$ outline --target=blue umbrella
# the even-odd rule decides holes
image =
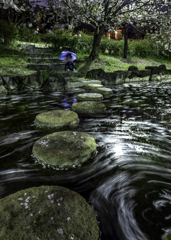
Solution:
[[[59,57],[59,60],[65,60],[65,56],[69,54],[70,53],[72,57],[73,62],[76,58],[77,60],[77,57],[75,53],[68,51],[62,51],[62,52]]]

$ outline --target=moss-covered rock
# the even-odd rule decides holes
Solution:
[[[38,127],[58,128],[62,128],[67,126],[71,127],[78,124],[79,120],[77,113],[73,112],[74,111],[58,110],[54,110],[52,111],[44,112],[37,115],[34,122]]]
[[[94,155],[96,151],[96,143],[94,138],[90,135],[86,133],[80,132],[64,131],[60,131],[62,132],[56,132],[45,136],[36,141],[33,147],[33,154],[38,161],[44,165],[50,167],[62,169],[67,168],[72,168],[78,166],[80,166]]]
[[[103,95],[98,93],[81,93],[83,94],[78,94],[77,96],[77,100],[80,101],[90,101],[95,100],[93,101],[98,101],[103,99]]]
[[[105,95],[109,95],[113,94],[113,90],[109,88],[97,88],[95,89],[91,89],[92,92],[100,93],[101,94],[105,96]]]
[[[99,88],[103,88],[103,85],[99,84],[88,84],[84,87],[87,89],[93,89],[96,88],[94,89]]]
[[[77,193],[62,187],[56,186],[41,186],[39,187],[34,187],[19,191],[0,200],[0,239],[7,240],[46,240],[66,240],[70,239],[79,240],[99,240],[99,229],[95,214],[92,209],[87,203],[84,198]]]
[[[82,101],[84,102],[79,102],[72,104],[72,108],[74,112],[75,111],[79,113],[99,113],[104,112],[106,108],[104,104],[99,102],[93,101]]]

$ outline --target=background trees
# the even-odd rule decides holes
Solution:
[[[171,17],[167,12],[168,7],[171,5],[170,1],[164,0],[153,0],[155,1],[147,0],[30,0],[29,4],[24,3],[26,0],[22,1],[22,3],[17,0],[7,1],[5,0],[0,0],[0,4],[4,6],[4,1],[6,8],[8,2],[11,7],[13,1],[13,7],[18,11],[23,12],[27,12],[29,8],[31,10],[33,5],[37,3],[41,6],[44,6],[42,13],[42,18],[46,18],[48,12],[49,16],[48,21],[55,22],[54,26],[57,27],[59,24],[61,19],[65,19],[65,20],[69,26],[75,25],[79,22],[85,23],[93,28],[94,32],[93,46],[89,57],[93,60],[98,57],[99,47],[100,42],[105,31],[106,30],[110,31],[115,30],[124,22],[127,24],[135,22],[137,23],[137,27],[141,27],[147,25],[157,24],[157,21],[160,20],[160,28],[164,25],[169,22]],[[163,12],[160,9],[165,8]],[[35,13],[31,11],[33,14]],[[125,46],[127,45],[125,42]]]

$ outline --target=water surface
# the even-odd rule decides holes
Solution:
[[[153,83],[145,84],[138,84],[126,84],[113,87],[114,95],[103,100],[107,107],[106,113],[94,116],[80,117],[80,125],[73,131],[82,131],[90,134],[96,139],[97,145],[97,156],[82,167],[66,171],[60,171],[44,168],[35,161],[32,155],[32,148],[34,143],[40,138],[51,132],[36,129],[33,122],[37,114],[46,111],[61,109],[70,110],[70,108],[65,108],[60,101],[66,97],[66,92],[54,92],[48,93],[39,91],[27,93],[0,95],[0,199],[18,191],[26,188],[44,185],[58,185],[66,187],[77,192],[83,196],[92,207],[96,213],[100,226],[102,240],[157,240],[164,239],[164,234],[168,232],[171,227],[171,124],[170,120],[171,112],[171,85],[165,84],[158,86]],[[71,93],[77,94],[85,91],[82,89],[76,89]]]

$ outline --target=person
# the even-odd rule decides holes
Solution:
[[[68,108],[69,106],[69,108],[73,106],[71,105],[76,102],[77,102],[77,100],[74,96],[74,94],[70,93],[61,101],[61,102],[64,107]]]
[[[75,67],[74,66],[72,57],[71,53],[68,53],[65,57],[64,62],[65,60],[65,70],[70,71],[71,70],[71,66],[72,66],[72,70],[75,71]]]

